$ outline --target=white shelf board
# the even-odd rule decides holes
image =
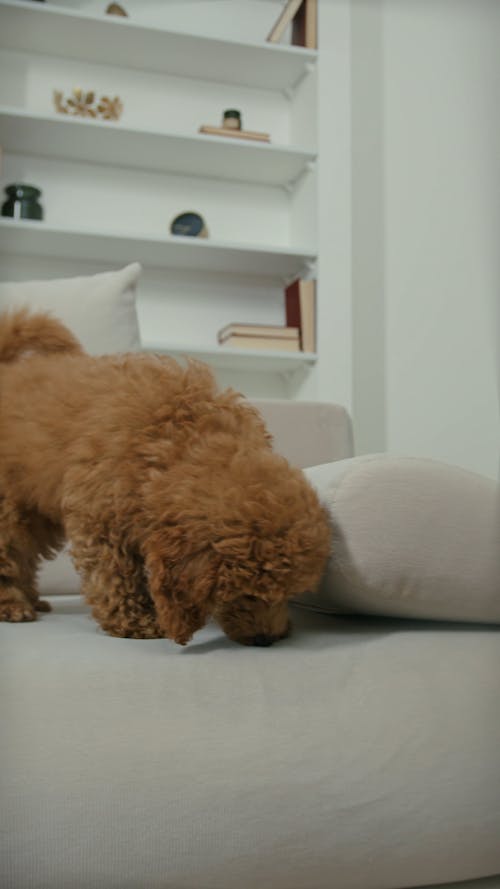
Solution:
[[[88,119],[72,118],[56,114],[41,114],[29,112],[23,109],[0,106],[0,142],[5,152],[28,154],[35,152],[37,156],[144,169],[236,181],[283,186],[292,183],[315,157],[313,153],[264,143],[245,143],[228,138],[197,134],[191,136],[123,127],[117,123]]]
[[[279,90],[291,88],[303,77],[310,64],[314,64],[318,54],[315,50],[266,43],[264,34],[262,45],[222,40],[143,26],[135,23],[131,19],[114,16],[93,16],[71,9],[63,9],[47,3],[35,3],[30,0],[0,0],[0,46],[14,50],[41,53],[122,67],[161,72],[219,82]]]
[[[205,362],[219,369],[237,369],[242,371],[290,373],[313,364],[317,361],[317,357],[314,353],[296,352],[283,352],[275,350],[250,350],[221,348],[204,348],[187,345],[152,344],[146,343],[143,347],[146,351],[167,354],[177,358],[184,358],[191,357]]]
[[[58,227],[41,222],[0,218],[0,254],[32,255],[117,263],[126,263],[137,261],[152,267],[186,269],[288,279],[304,273],[304,268],[315,260],[315,254],[309,251],[283,247],[250,246],[204,239],[165,235],[165,237]]]

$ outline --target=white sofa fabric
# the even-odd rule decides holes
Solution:
[[[95,625],[79,595],[52,597],[53,611],[32,624],[0,624],[0,889],[313,889],[398,889],[474,879],[461,889],[499,889],[500,877],[476,883],[476,879],[500,872],[500,710],[498,706],[500,635],[494,628],[323,615],[295,607],[293,636],[270,649],[244,648],[229,641],[214,624],[207,626],[185,650],[166,640],[141,641],[108,637]],[[58,313],[93,353],[136,348],[138,332],[133,290],[141,268],[135,265],[107,277],[0,287],[0,308],[25,303]],[[275,437],[276,448],[302,468],[352,456],[352,432],[348,414],[336,406],[257,402]],[[42,579],[43,594],[77,592],[79,582],[71,568],[60,561]]]
[[[53,598],[54,611],[32,625],[0,625],[2,724],[0,786],[2,813],[0,885],[5,889],[314,889],[393,889],[500,873],[500,721],[499,694],[500,635],[494,629],[327,616],[293,608],[294,632],[290,638],[266,650],[241,647],[227,639],[215,625],[207,626],[185,650],[166,640],[147,641],[111,638],[98,629],[78,597]]]
[[[229,641],[214,624],[207,626],[185,650],[166,640],[144,641],[110,638],[95,625],[79,596],[53,597],[54,611],[31,625],[0,624],[0,696],[3,719],[0,730],[0,886],[4,889],[225,889],[389,889],[446,884],[500,874],[500,633],[493,627],[325,615],[294,607],[294,635],[269,649],[247,649]],[[351,426],[344,411],[331,410],[330,421],[345,426],[326,438],[337,443],[326,459],[344,457]],[[271,409],[268,419],[284,453],[288,440]],[[300,406],[288,404],[282,411],[296,411],[299,424]],[[498,889],[500,877],[483,886]],[[302,461],[309,462],[306,441]]]
[[[375,454],[314,466],[304,471],[330,512],[333,530],[333,554],[319,590],[302,598],[303,602],[325,611],[341,611],[416,618],[481,622],[500,624],[500,487],[496,481],[435,460]]]
[[[69,327],[88,352],[94,355],[124,351],[137,351],[140,347],[139,325],[136,310],[136,288],[142,269],[141,265],[136,262],[121,269],[92,275],[58,279],[0,283],[0,312],[28,307],[35,311],[48,311]]]
[[[353,453],[353,436],[351,420],[347,411],[341,406],[335,404],[322,402],[295,402],[277,399],[254,399],[253,404],[259,411],[273,437],[273,445],[276,451],[285,455],[292,464],[301,468],[309,467],[349,458]]]

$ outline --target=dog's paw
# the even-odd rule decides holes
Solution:
[[[4,591],[0,597],[0,621],[15,622],[22,622],[33,621],[37,618],[35,607],[32,605],[21,591],[11,589],[8,591]]]
[[[48,602],[44,600],[37,600],[36,605],[35,607],[37,612],[48,612],[52,611],[52,605]]]

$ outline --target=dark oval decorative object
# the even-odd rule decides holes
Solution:
[[[175,235],[198,237],[208,237],[208,232],[203,217],[194,211],[190,211],[177,215],[172,222],[170,228],[171,233]]]
[[[5,217],[39,220],[43,220],[43,209],[41,205],[38,201],[41,195],[41,190],[31,185],[20,183],[16,183],[10,185],[5,188],[7,199],[3,204],[1,210],[1,215]]]

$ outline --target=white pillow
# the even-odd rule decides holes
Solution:
[[[374,455],[343,460],[306,469],[305,474],[315,487],[330,513],[334,532],[331,559],[318,592],[301,597],[300,603],[324,611],[361,613],[397,617],[493,623],[500,623],[500,488],[496,482],[459,468],[432,460]]]
[[[24,307],[49,311],[70,329],[89,353],[95,355],[118,352],[136,351],[141,347],[135,300],[135,288],[142,269],[139,263],[134,263],[120,270],[75,278],[21,282],[0,283],[0,311]]]

